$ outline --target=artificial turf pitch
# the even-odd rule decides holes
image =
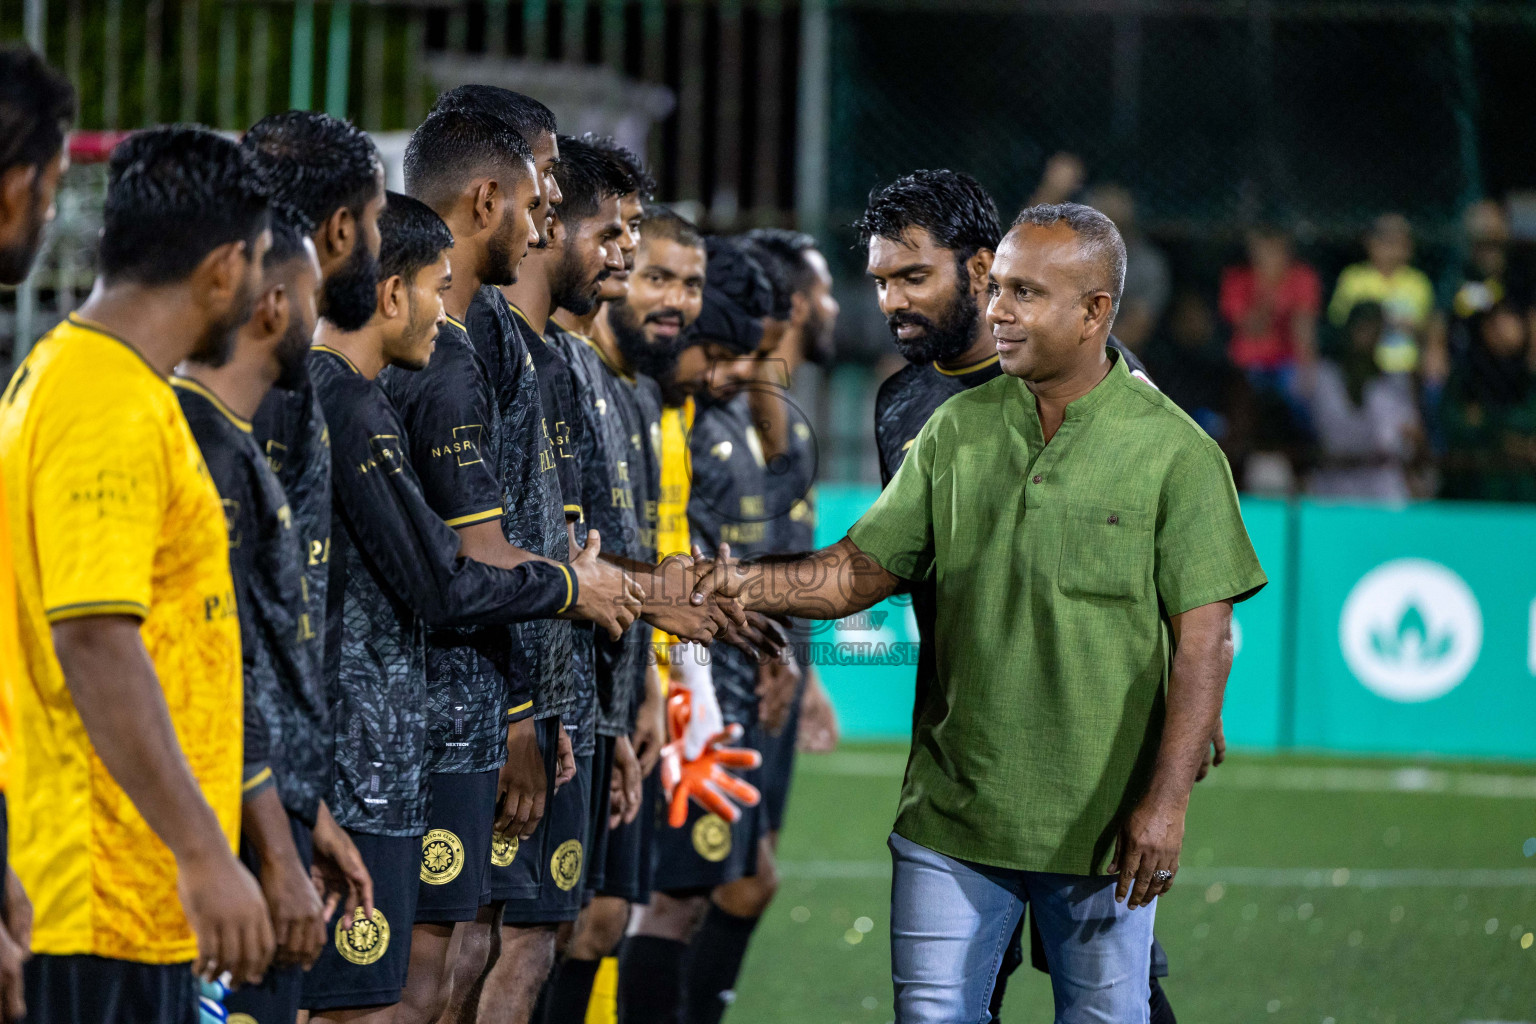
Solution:
[[[1475,764],[1235,754],[1195,790],[1179,880],[1157,908],[1157,931],[1168,952],[1172,973],[1165,986],[1181,1023],[1302,1022],[1306,1024],[1459,1024],[1466,1021],[1536,1022],[1536,765]],[[833,755],[801,757],[780,850],[782,884],[776,901],[756,934],[727,1024],[798,1022],[881,1024],[893,1018],[888,956],[889,857],[885,847],[906,754],[903,746],[847,746]],[[1025,967],[1013,978],[1001,1019],[1009,1024],[1052,1020],[1049,979]]]

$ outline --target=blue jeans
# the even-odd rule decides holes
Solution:
[[[999,869],[957,860],[928,849],[893,833],[888,841],[893,857],[891,940],[896,1024],[985,1024],[990,1020],[989,1003],[1001,960],[1027,902],[1032,904],[1050,967],[1057,1024],[1147,1024],[1150,961],[1155,905],[1131,911],[1114,899],[1116,876],[1083,876]]]

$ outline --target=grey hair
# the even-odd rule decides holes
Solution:
[[[1078,235],[1083,252],[1098,265],[1105,279],[1105,290],[1110,293],[1112,301],[1111,319],[1118,313],[1126,275],[1127,255],[1125,243],[1117,227],[1109,217],[1095,208],[1080,203],[1035,204],[1022,210],[1012,223],[1015,228],[1026,224],[1045,228],[1063,221]]]

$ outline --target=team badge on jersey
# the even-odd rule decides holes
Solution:
[[[373,964],[383,957],[388,947],[390,939],[390,927],[382,911],[376,907],[371,918],[364,918],[360,906],[355,913],[352,928],[344,929],[339,918],[335,930],[335,944],[340,955],[349,962],[363,966]]]
[[[551,859],[550,865],[553,879],[558,888],[564,891],[569,891],[580,881],[583,856],[582,843],[578,840],[572,839],[564,842],[557,848]]]
[[[259,1024],[256,1018],[248,1014],[242,1013],[233,1013],[227,1019],[226,1024]]]
[[[443,829],[432,829],[423,837],[420,876],[421,881],[434,885],[445,885],[458,877],[464,865],[465,853],[460,839],[453,832]]]
[[[493,838],[491,856],[492,864],[497,867],[508,867],[513,863],[518,852],[520,840],[518,836],[495,831]]]
[[[709,813],[697,820],[692,831],[692,841],[697,854],[707,861],[717,863],[724,860],[731,853],[732,837],[730,826],[717,814]]]

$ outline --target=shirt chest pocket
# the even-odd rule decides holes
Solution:
[[[1154,517],[1152,513],[1096,504],[1075,503],[1068,505],[1063,524],[1057,579],[1061,592],[1069,597],[1134,601],[1144,598],[1150,580],[1154,551]]]

